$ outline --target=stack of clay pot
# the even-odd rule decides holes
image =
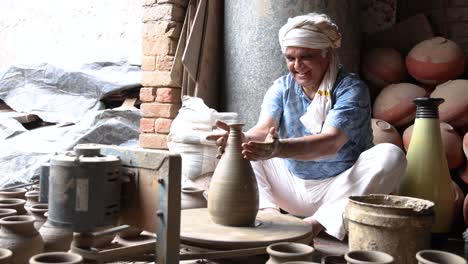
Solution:
[[[361,76],[369,87],[373,105],[372,114],[372,124],[374,140],[374,144],[385,143],[392,143],[407,151],[415,118],[416,106],[413,101],[416,97],[424,97],[443,98],[445,102],[439,106],[439,118],[441,122],[441,133],[449,168],[455,181],[454,188],[460,191],[455,198],[457,221],[463,221],[460,197],[466,198],[462,191],[466,193],[468,189],[468,139],[465,135],[468,131],[468,80],[463,79],[466,74],[466,55],[456,42],[442,37],[433,37],[417,44],[406,54],[391,47],[369,49],[363,53],[361,68]],[[464,207],[466,207],[465,220],[468,227],[468,197]]]

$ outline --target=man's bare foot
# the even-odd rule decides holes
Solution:
[[[267,208],[259,209],[263,212],[268,213],[280,213],[279,209],[275,208],[273,208],[269,207],[271,208]]]

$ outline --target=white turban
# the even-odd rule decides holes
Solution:
[[[330,54],[330,64],[314,97],[305,114],[300,119],[306,128],[314,133],[320,133],[325,120],[326,116],[331,108],[331,92],[338,73],[339,60],[337,55],[335,49],[340,47],[341,43],[341,35],[337,26],[331,21],[329,17],[323,14],[311,13],[310,14],[298,16],[288,19],[288,21],[279,31],[279,40],[283,54],[288,46],[318,49],[328,49]]]

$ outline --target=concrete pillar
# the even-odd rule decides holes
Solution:
[[[221,110],[239,112],[241,121],[246,124],[245,130],[251,128],[257,121],[263,96],[274,80],[287,72],[286,65],[279,46],[278,37],[278,31],[286,22],[289,17],[314,12],[322,12],[328,14],[339,26],[343,35],[342,47],[339,51],[341,61],[347,69],[357,71],[359,62],[360,35],[359,26],[359,1],[346,0],[229,0],[225,2],[224,13],[224,57],[225,61],[224,84],[221,99]]]

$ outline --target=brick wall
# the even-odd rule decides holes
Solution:
[[[189,0],[144,0],[142,52],[142,83],[143,87],[140,91],[140,99],[142,103],[140,107],[142,117],[140,121],[140,146],[144,148],[167,149],[167,137],[172,122],[181,106],[181,88],[172,81],[170,77],[170,70],[173,63],[179,37],[182,27],[185,15],[186,8]]]

